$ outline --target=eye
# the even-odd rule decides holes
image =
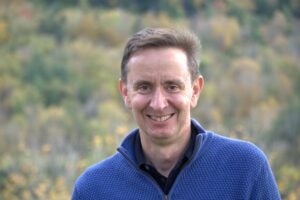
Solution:
[[[168,92],[175,93],[179,91],[180,89],[181,88],[177,85],[175,84],[168,84],[166,87],[166,89]]]
[[[146,94],[150,92],[151,90],[151,86],[147,84],[142,84],[137,87],[137,91],[142,94]]]

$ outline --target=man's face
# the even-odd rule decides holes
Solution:
[[[134,118],[139,128],[142,140],[164,143],[173,142],[181,138],[190,133],[190,112],[191,108],[195,107],[203,84],[203,80],[201,76],[191,84],[191,76],[187,64],[187,58],[185,53],[181,50],[177,48],[158,48],[154,49],[147,49],[136,52],[130,59],[128,63],[127,85],[120,80],[120,89],[127,108],[131,109]]]

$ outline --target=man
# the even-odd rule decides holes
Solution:
[[[132,113],[139,128],[129,133],[120,146],[117,153],[101,162],[90,167],[77,179],[73,193],[72,199],[127,199],[131,200],[144,199],[154,200],[159,199],[193,199],[197,200],[218,199],[270,199],[275,200],[280,198],[276,183],[266,157],[257,147],[250,143],[238,140],[227,138],[206,130],[195,120],[191,118],[191,109],[195,107],[203,87],[204,81],[198,70],[199,62],[199,53],[200,43],[195,35],[186,31],[180,31],[171,29],[147,28],[135,34],[128,42],[124,51],[121,67],[121,78],[119,86],[125,105]]]

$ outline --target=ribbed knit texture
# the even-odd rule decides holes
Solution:
[[[205,200],[214,199],[219,200],[232,199],[247,199],[276,200],[280,199],[278,189],[266,157],[257,147],[250,143],[239,140],[230,139],[211,132],[204,131],[200,125],[193,120],[193,123],[197,128],[200,134],[196,137],[202,137],[202,142],[191,161],[185,166],[178,176],[168,196],[168,199],[181,200]],[[117,153],[103,161],[90,167],[77,179],[73,193],[72,200],[85,200],[108,199],[117,200],[121,199],[128,200],[155,200],[164,199],[164,195],[157,183],[148,175],[139,169],[136,163],[133,147],[134,139],[134,134],[137,134],[137,129],[127,136],[119,149]],[[198,143],[201,140],[197,139]]]

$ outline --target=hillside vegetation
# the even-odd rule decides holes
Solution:
[[[135,32],[146,27],[165,27],[188,28],[197,34],[201,40],[202,48],[200,70],[205,79],[205,85],[197,107],[193,112],[193,117],[199,120],[204,127],[224,135],[249,140],[264,150],[268,157],[273,168],[283,199],[295,200],[300,198],[300,25],[300,3],[296,0],[245,0],[241,1],[227,0],[185,0],[145,1],[55,0],[0,0],[0,199],[48,199],[70,199],[74,180],[86,167],[113,153],[128,131],[135,126],[130,114],[124,107],[118,91],[118,83],[122,52],[127,39]]]

